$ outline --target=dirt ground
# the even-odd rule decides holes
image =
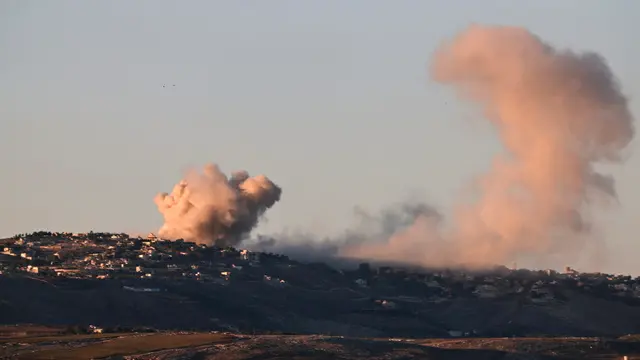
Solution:
[[[629,360],[640,360],[640,336],[631,335],[616,339],[582,338],[469,338],[447,339],[382,339],[352,338],[312,335],[242,335],[212,332],[206,333],[170,332],[148,333],[68,334],[61,329],[38,326],[0,327],[0,359],[32,359],[36,360],[53,359],[132,359],[149,360],[154,359],[235,360],[298,359],[427,359],[460,360],[539,359],[622,359],[625,354]]]

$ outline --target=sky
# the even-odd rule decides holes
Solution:
[[[452,91],[429,80],[428,64],[437,46],[472,23],[523,26],[554,46],[599,53],[607,59],[630,101],[632,113],[640,115],[640,46],[632,34],[638,31],[631,19],[640,12],[640,2],[631,0],[605,1],[579,0],[504,1],[367,0],[281,1],[57,1],[7,0],[0,2],[0,193],[0,237],[43,229],[55,231],[97,231],[143,233],[157,230],[163,222],[152,201],[156,192],[169,192],[187,169],[215,161],[226,172],[243,169],[253,174],[263,173],[283,188],[282,200],[271,209],[258,232],[304,231],[324,235],[336,234],[353,223],[354,206],[373,212],[406,199],[418,199],[435,205],[445,214],[473,178],[485,172],[500,145],[492,130],[469,105],[457,99]],[[631,144],[626,164],[605,169],[617,178],[620,204],[598,217],[613,259],[602,271],[640,274],[640,243],[635,237],[640,229],[640,192],[635,189],[640,179],[640,153],[636,142]]]

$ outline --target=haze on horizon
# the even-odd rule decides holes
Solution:
[[[633,43],[630,14],[640,9],[636,3],[548,2],[507,6],[505,2],[456,2],[446,5],[372,2],[343,4],[320,2],[299,3],[285,2],[276,6],[254,3],[173,7],[168,1],[128,4],[69,2],[55,6],[26,1],[3,3],[0,19],[6,19],[0,43],[8,56],[0,60],[0,106],[2,114],[0,159],[9,175],[0,216],[9,221],[0,227],[2,235],[41,229],[80,231],[89,230],[140,232],[158,229],[160,221],[149,200],[159,190],[169,188],[184,169],[214,160],[227,170],[245,169],[253,173],[265,173],[285,190],[283,198],[268,214],[268,222],[258,230],[265,233],[299,229],[319,234],[336,233],[350,224],[353,205],[374,211],[414,195],[446,212],[470,178],[481,174],[500,147],[495,136],[473,109],[456,100],[453,93],[428,81],[427,62],[439,44],[472,22],[523,26],[560,48],[595,51],[605,57],[629,99],[631,112],[638,113],[638,73],[635,69],[640,51]],[[612,260],[603,271],[640,273],[634,254],[640,247],[633,237],[640,208],[640,196],[634,190],[640,162],[633,143],[628,154],[633,154],[625,166],[606,170],[616,176],[620,208],[602,216],[604,236]]]

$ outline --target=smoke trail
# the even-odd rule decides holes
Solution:
[[[159,211],[163,215],[165,222],[157,234],[163,239],[182,239],[210,245],[215,244],[221,246],[238,244],[256,225],[260,216],[280,199],[281,189],[262,174],[252,178],[245,171],[235,173],[228,179],[215,164],[208,164],[202,173],[192,171],[188,172],[185,179],[176,184],[171,194],[160,193],[154,199]]]
[[[462,98],[481,104],[484,115],[495,127],[504,146],[504,153],[497,156],[491,169],[481,180],[479,200],[458,208],[451,233],[442,236],[433,223],[420,219],[409,229],[393,236],[386,244],[365,244],[342,251],[353,256],[380,258],[384,256],[415,262],[417,247],[421,245],[423,255],[419,261],[428,265],[462,264],[480,266],[511,262],[519,257],[549,263],[549,256],[572,254],[584,249],[586,241],[594,235],[588,209],[599,201],[616,198],[614,179],[595,171],[594,164],[600,162],[618,162],[622,160],[622,152],[634,136],[633,119],[613,74],[602,57],[594,53],[577,53],[567,50],[557,50],[546,44],[525,29],[512,27],[487,27],[473,25],[436,51],[433,61],[432,76],[435,81],[455,88]]]
[[[318,239],[314,234],[304,233],[282,233],[269,236],[260,236],[255,240],[242,245],[254,251],[274,252],[288,255],[298,260],[309,261],[329,261],[339,257],[348,257],[344,249],[377,246],[386,247],[386,241],[395,234],[412,227],[420,218],[435,224],[440,221],[441,215],[432,207],[423,203],[409,201],[402,203],[395,204],[384,209],[377,215],[371,214],[360,208],[354,209],[355,222],[354,226],[344,231],[340,236]],[[369,254],[362,254],[364,259],[378,258],[383,261],[390,259],[383,256],[377,256]],[[398,258],[391,257],[390,260],[398,260]],[[406,257],[401,260],[407,262]]]

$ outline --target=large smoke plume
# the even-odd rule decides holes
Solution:
[[[344,249],[345,253],[353,256],[406,258],[434,265],[482,265],[532,259],[537,264],[556,265],[569,255],[578,253],[596,240],[590,220],[590,207],[616,198],[614,179],[596,172],[593,164],[622,161],[622,152],[634,136],[633,119],[626,100],[605,60],[596,53],[581,53],[555,49],[524,29],[512,27],[488,27],[473,25],[440,47],[433,58],[431,73],[434,81],[455,87],[461,97],[479,104],[485,117],[496,129],[505,151],[496,157],[491,170],[480,180],[478,200],[458,206],[451,231],[443,235],[435,222],[425,217],[419,217],[414,225],[392,237],[383,245],[362,244]],[[419,243],[431,245],[422,249],[422,255],[415,255]]]
[[[236,245],[256,226],[260,216],[280,199],[281,189],[266,177],[262,175],[251,177],[244,171],[233,173],[230,178],[221,172],[217,165],[209,163],[201,174],[195,171],[188,172],[183,180],[176,184],[171,194],[161,193],[156,196],[155,202],[165,221],[158,234],[161,238],[172,239],[181,239],[209,245],[215,244],[219,246]]]
[[[430,72],[434,81],[454,87],[462,98],[480,106],[481,113],[495,128],[505,150],[496,157],[490,171],[479,180],[477,197],[456,207],[451,227],[444,230],[439,216],[433,212],[416,213],[412,224],[408,226],[398,223],[393,234],[381,231],[366,239],[348,232],[339,240],[313,243],[314,252],[347,257],[393,261],[440,267],[461,266],[482,267],[519,261],[535,265],[559,267],[591,247],[594,256],[602,256],[603,249],[591,220],[593,207],[617,198],[613,178],[596,172],[594,165],[598,163],[616,163],[623,159],[622,153],[634,136],[633,118],[627,106],[627,101],[606,62],[600,55],[592,52],[581,53],[553,48],[525,29],[514,27],[492,27],[473,25],[436,50]],[[289,242],[279,245],[279,250],[294,252],[301,247]]]

